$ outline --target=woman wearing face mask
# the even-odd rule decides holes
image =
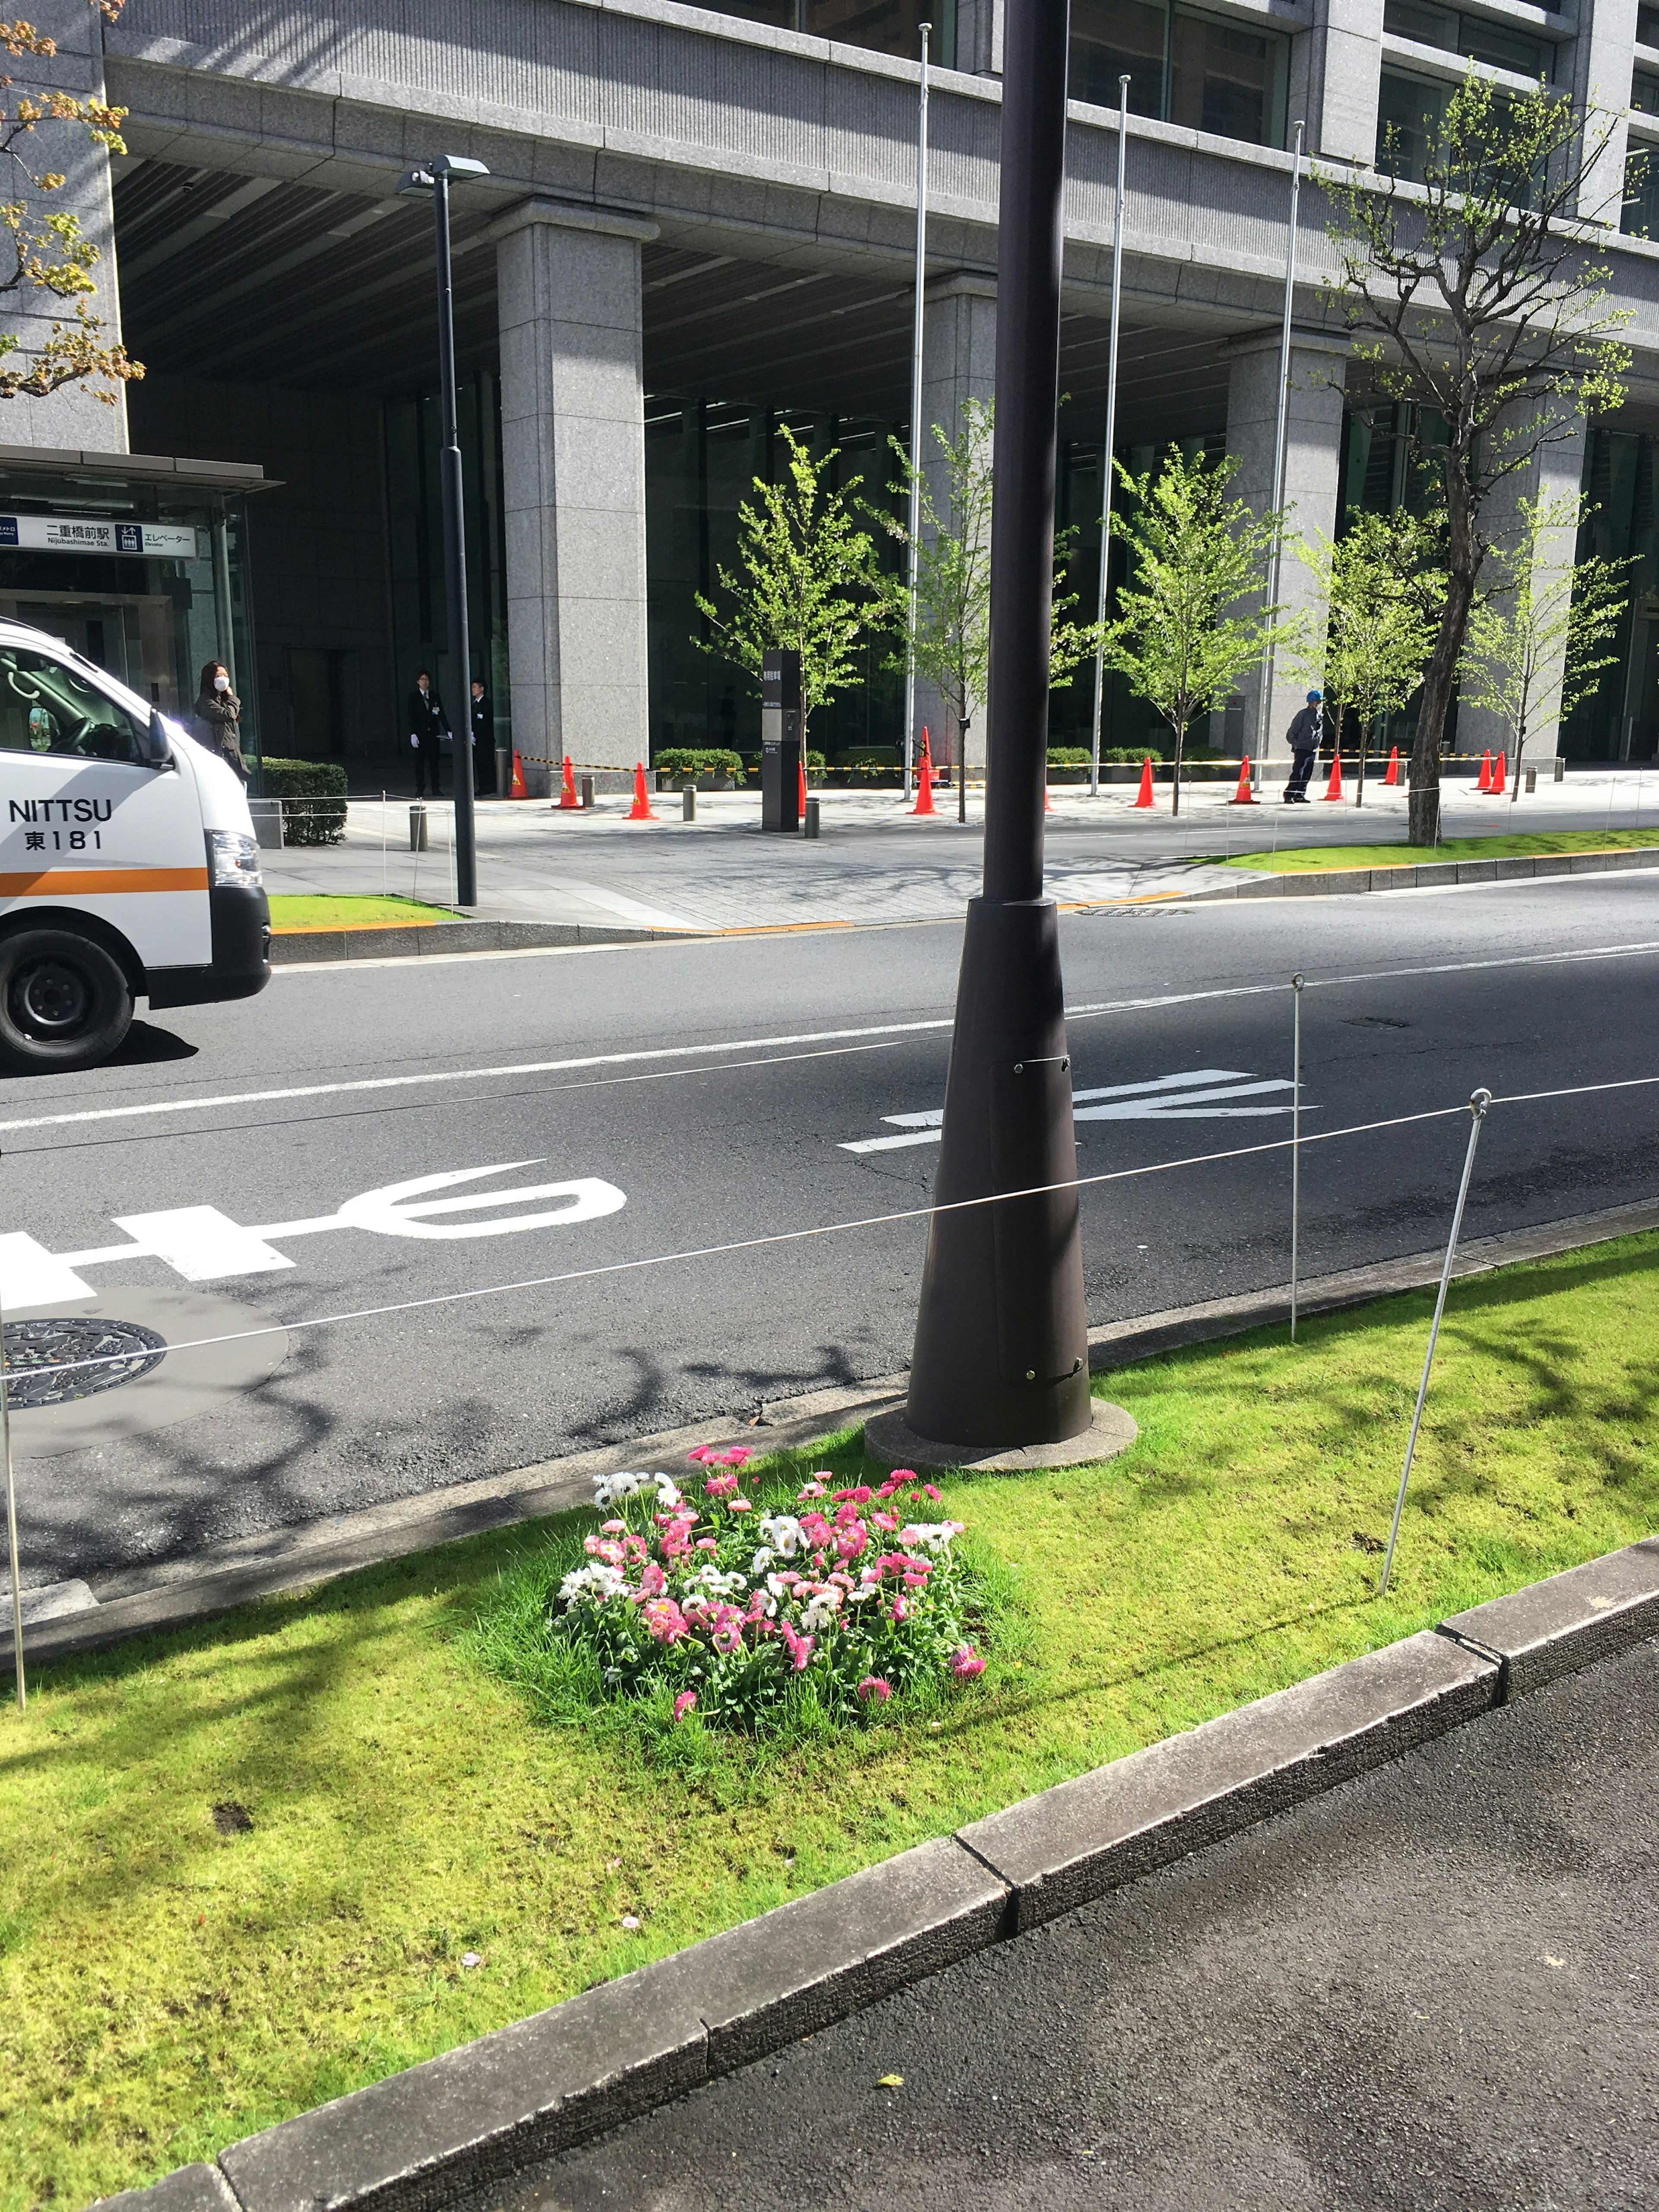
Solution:
[[[231,688],[228,672],[222,663],[205,663],[201,672],[199,690],[193,711],[197,733],[205,744],[220,755],[245,784],[247,780],[247,770],[240,750],[239,731],[240,702]]]

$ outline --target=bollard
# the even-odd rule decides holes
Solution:
[[[1553,763],[1553,781],[1559,782],[1565,780],[1565,758],[1557,756]]]
[[[427,808],[421,803],[411,804],[410,813],[410,848],[413,853],[428,850]]]
[[[1534,794],[1536,790],[1537,770],[1535,767],[1528,767],[1525,772],[1525,790],[1528,794]]]
[[[820,799],[809,795],[805,811],[804,833],[807,839],[817,840],[820,837]]]
[[[688,783],[682,787],[683,819],[687,823],[695,822],[696,814],[696,787],[694,784]]]
[[[581,807],[585,810],[591,810],[594,805],[593,779],[592,775],[584,775],[580,779]]]

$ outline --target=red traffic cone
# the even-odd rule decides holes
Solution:
[[[1391,750],[1387,770],[1383,781],[1386,785],[1397,786],[1400,780],[1400,762],[1398,747],[1395,746]]]
[[[808,786],[806,769],[804,759],[798,763],[798,815],[804,821],[806,809]]]
[[[1490,750],[1484,753],[1477,781],[1477,789],[1484,793],[1491,789],[1492,764]]]
[[[1151,809],[1155,805],[1152,757],[1148,756],[1145,757],[1141,779],[1136,799],[1132,804],[1132,811],[1138,809]]]
[[[580,803],[574,782],[571,756],[566,755],[563,758],[562,787],[556,806],[559,811],[580,810]]]
[[[1241,760],[1239,780],[1233,799],[1228,803],[1234,805],[1258,804],[1254,796],[1251,773],[1251,765],[1249,757],[1245,756]]]
[[[513,753],[511,783],[508,796],[514,799],[528,798],[527,787],[524,773],[521,757],[516,750]]]
[[[1044,795],[1044,813],[1052,813],[1054,811],[1045,770]]]
[[[1340,751],[1334,754],[1332,768],[1326,791],[1322,795],[1323,800],[1341,803],[1343,795],[1340,758]]]
[[[631,821],[653,821],[657,819],[650,805],[645,769],[642,763],[636,764],[633,803],[627,818]]]
[[[1495,757],[1492,776],[1488,787],[1492,795],[1503,795],[1506,789],[1507,750],[1501,750]]]
[[[933,771],[929,733],[924,726],[922,748],[917,768],[917,797],[912,813],[916,816],[933,816],[937,812],[933,794]]]

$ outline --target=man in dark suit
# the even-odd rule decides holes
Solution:
[[[1284,795],[1284,803],[1308,803],[1307,790],[1326,732],[1326,719],[1320,690],[1311,689],[1307,695],[1307,702],[1293,719],[1286,735],[1293,762]]]
[[[423,668],[417,674],[416,688],[410,696],[407,710],[410,744],[414,757],[417,797],[425,797],[429,777],[432,797],[441,797],[441,748],[442,739],[450,734],[450,726],[441,702],[432,686],[429,672]]]
[[[471,684],[471,714],[473,778],[476,788],[482,775],[489,775],[493,789],[495,775],[494,725],[493,711],[484,683],[476,678]]]

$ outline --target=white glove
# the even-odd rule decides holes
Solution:
[[[420,741],[417,735],[410,734],[410,742],[412,749],[419,750]]]

